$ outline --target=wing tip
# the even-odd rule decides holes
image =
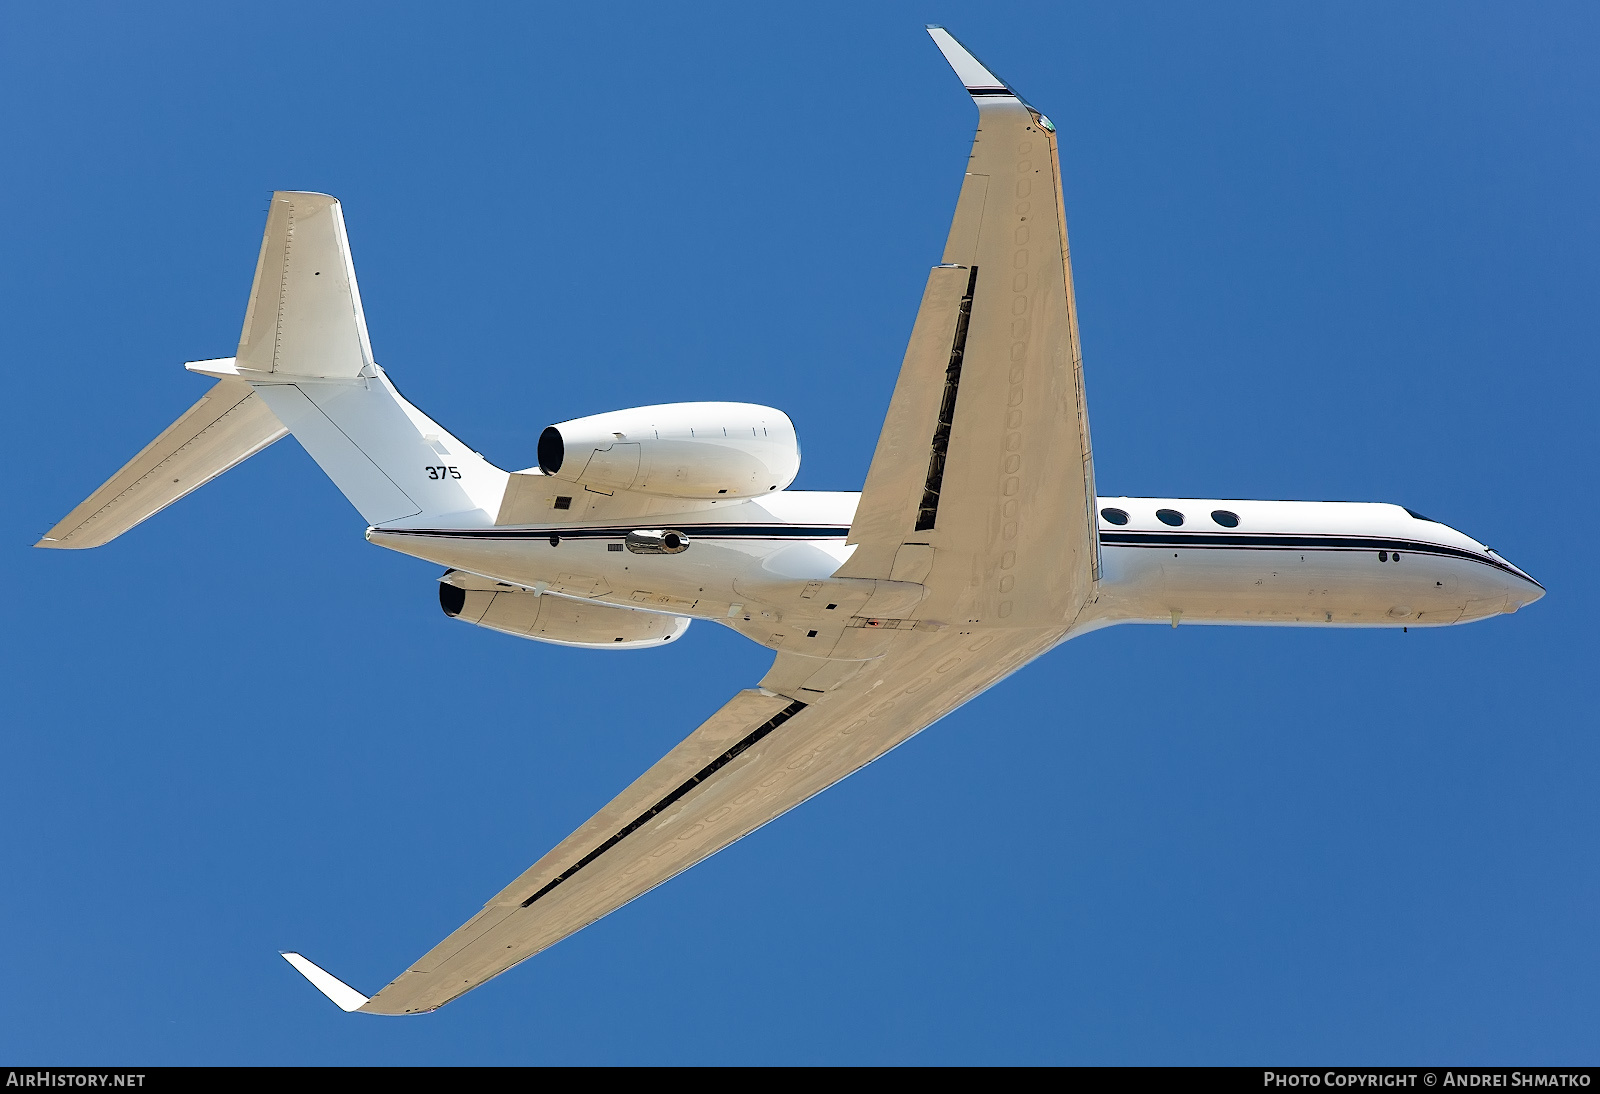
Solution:
[[[298,953],[290,951],[280,951],[280,955],[331,1001],[347,1013],[360,1010],[370,999],[330,974]]]
[[[1016,95],[1010,86],[980,61],[945,27],[929,23],[925,29],[970,94],[976,96],[991,96],[997,94]]]

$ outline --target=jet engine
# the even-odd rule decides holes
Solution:
[[[440,605],[447,615],[469,623],[532,640],[593,649],[632,649],[663,645],[677,639],[688,629],[691,619],[536,593],[516,587],[503,585],[453,571],[439,582]]]
[[[546,475],[605,492],[620,490],[677,499],[747,499],[783,489],[795,478],[801,461],[793,423],[782,411],[752,404],[717,402],[667,404],[610,412],[552,425],[541,433],[537,450],[540,470]]]

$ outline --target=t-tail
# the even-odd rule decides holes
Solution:
[[[207,394],[41,539],[36,547],[83,548],[103,545],[291,432],[371,526],[413,523],[474,527],[493,525],[509,478],[407,401],[373,358],[340,204],[332,196],[282,190],[273,196],[236,356],[189,363],[185,368],[218,381]]]

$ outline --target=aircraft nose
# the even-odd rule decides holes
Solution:
[[[1507,574],[1508,594],[1507,612],[1513,612],[1542,598],[1546,591],[1544,587],[1523,570],[1496,554],[1496,559],[1513,573]]]
[[[1513,613],[1545,595],[1545,589],[1528,574],[1506,560],[1491,549],[1480,547],[1484,557],[1493,567],[1492,571],[1485,568],[1476,568],[1476,577],[1465,590],[1466,600],[1462,621],[1488,618],[1496,615]]]

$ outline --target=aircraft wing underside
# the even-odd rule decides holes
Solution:
[[[435,1009],[615,910],[859,769],[1060,641],[1061,630],[1014,630],[974,633],[951,629],[940,633],[906,632],[891,653],[872,663],[850,683],[812,704],[762,690],[742,691],[648,771],[500,893],[475,916],[356,1010],[397,1016]]]
[[[1069,623],[1087,596],[1098,569],[1092,461],[1054,128],[939,28],[929,28],[979,109],[979,125],[942,261],[931,273],[849,537],[859,547],[838,575],[922,581],[929,589],[923,616],[1011,626]]]
[[[932,271],[850,538],[858,549],[836,577],[920,584],[922,599],[895,619],[861,618],[851,624],[876,629],[874,656],[846,663],[782,652],[758,689],[741,691],[671,752],[377,995],[366,999],[296,955],[284,955],[345,1009],[400,1015],[435,1009],[648,891],[874,760],[1064,639],[1092,591],[1097,563],[1091,461],[1053,129],[941,29],[929,30],[980,108],[980,126],[942,263]]]

